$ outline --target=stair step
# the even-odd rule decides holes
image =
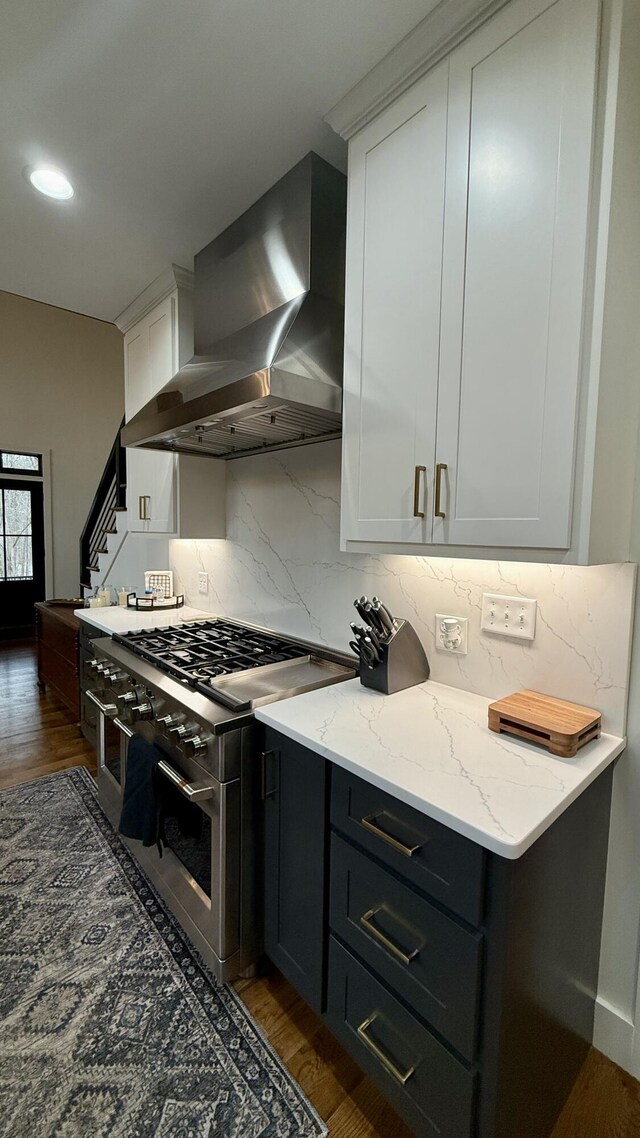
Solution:
[[[99,554],[104,554],[108,553],[108,551],[107,547],[103,547],[105,548],[99,548],[95,551]]]
[[[114,507],[115,512],[126,512],[127,508],[126,506],[118,506]]]

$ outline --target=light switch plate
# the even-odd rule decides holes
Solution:
[[[481,626],[482,631],[523,640],[532,641],[535,637],[535,630],[537,607],[536,599],[486,593],[482,595]]]
[[[208,572],[198,572],[198,587],[199,593],[204,594],[208,592]]]

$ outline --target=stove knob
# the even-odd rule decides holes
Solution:
[[[94,657],[94,658],[90,659],[87,664],[88,668],[91,668],[95,672],[99,667],[101,663],[98,659]]]
[[[173,713],[158,717],[157,722],[161,730],[169,734],[173,729],[184,722],[184,716],[180,713]]]
[[[151,701],[143,701],[138,704],[132,705],[130,709],[133,721],[146,720],[151,719],[153,715],[153,707]]]
[[[170,727],[168,733],[175,743],[181,742],[187,733],[188,729],[184,723],[181,723],[176,726]]]
[[[196,734],[186,738],[184,741],[184,747],[186,754],[194,757],[200,755],[207,750],[207,740],[201,735]]]
[[[124,711],[131,706],[138,698],[136,691],[132,689],[117,696],[117,701],[122,707]]]
[[[107,671],[103,673],[107,686],[112,687],[128,678],[125,673],[115,669],[111,671]]]

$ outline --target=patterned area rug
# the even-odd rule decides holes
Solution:
[[[231,988],[216,983],[103,814],[95,796],[95,784],[84,768],[75,768],[0,793],[0,1103],[0,1134],[14,1138],[288,1138],[315,1138],[328,1132],[270,1048]]]

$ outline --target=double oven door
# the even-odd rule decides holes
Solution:
[[[219,979],[228,980],[244,966],[240,956],[241,787],[240,778],[224,783],[205,775],[203,768],[168,745],[149,722],[137,725],[135,730],[162,749],[163,757],[156,769],[158,778],[167,779],[176,794],[185,797],[199,816],[186,834],[170,813],[165,821],[166,844],[161,855],[156,847],[143,847],[140,841],[122,838]],[[99,801],[116,830],[119,824],[126,776],[128,745],[135,729],[123,722],[105,696],[88,691],[87,696],[97,710],[97,778]]]

